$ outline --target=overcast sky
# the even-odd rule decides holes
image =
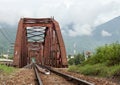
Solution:
[[[0,0],[0,22],[4,22],[8,23],[12,25],[17,24],[20,18],[23,17],[49,17],[54,16],[55,18],[60,24],[63,33],[66,32],[71,36],[78,36],[87,35],[91,35],[92,31],[94,27],[103,23],[107,21],[120,15],[120,0]],[[71,29],[66,26],[73,24],[73,28]],[[67,31],[64,30],[69,30]]]

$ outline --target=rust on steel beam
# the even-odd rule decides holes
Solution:
[[[26,65],[26,60],[27,62],[26,57],[27,59],[26,55],[27,57],[27,52],[26,39],[25,33],[26,31],[25,32],[24,28],[23,24],[24,26],[23,21],[24,23],[23,19],[21,19],[18,25],[18,28],[16,38],[14,49],[15,49],[14,52],[14,60],[13,64],[18,67],[22,67],[22,66]]]
[[[13,64],[18,67],[22,67],[34,61],[43,65],[51,66],[56,67],[67,67],[67,60],[65,47],[62,36],[58,22],[51,18],[38,18],[40,19],[32,18],[21,18],[19,22],[18,27],[16,38],[14,49],[14,59]]]
[[[57,21],[53,20],[53,24],[56,34],[56,36],[58,40],[60,50],[60,54],[62,59],[62,63],[63,65],[67,65],[67,63],[66,52],[64,43],[60,29],[59,25]]]
[[[39,23],[41,24],[29,23],[28,25],[28,23],[23,26],[25,27],[29,27],[27,26],[31,27],[36,26],[48,27],[52,27],[52,25],[50,24],[43,24]]]

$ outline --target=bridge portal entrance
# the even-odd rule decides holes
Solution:
[[[58,22],[51,18],[42,18],[38,19],[32,18],[21,18],[19,22],[16,38],[14,50],[14,60],[13,64],[18,67],[22,67],[32,62],[34,62],[49,66],[56,67],[67,67],[67,62],[65,46],[63,40],[60,29]]]

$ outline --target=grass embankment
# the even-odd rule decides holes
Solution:
[[[114,43],[112,44],[103,46],[96,49],[96,53],[92,55],[89,59],[83,62],[82,64],[69,66],[69,71],[80,73],[86,75],[96,76],[103,77],[110,77],[120,75],[120,44],[118,43]]]
[[[8,74],[13,73],[16,69],[13,67],[9,67],[5,65],[1,65],[0,63],[0,72]]]
[[[119,74],[120,70],[120,65],[117,65],[109,67],[103,64],[90,65],[88,64],[83,66],[79,65],[75,66],[71,66],[69,67],[69,71],[80,73],[86,75],[97,76],[102,77],[106,77],[117,76]]]

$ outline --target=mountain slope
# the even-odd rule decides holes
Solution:
[[[73,55],[73,51],[74,49],[78,52],[77,53],[85,51],[93,51],[96,47],[107,44],[112,43],[118,41],[120,41],[120,16],[118,17],[117,17],[107,22],[96,27],[95,26],[95,30],[91,33],[94,35],[90,36],[86,36],[72,37],[65,35],[64,36],[65,46],[66,44],[67,49],[67,53],[70,54],[72,53]],[[73,48],[73,44],[76,43],[76,47],[74,48]]]
[[[7,53],[8,49],[11,49],[11,43],[14,43],[15,39],[16,31],[16,26],[14,26],[4,23],[0,23],[0,54],[3,53]]]
[[[99,40],[102,40],[103,39],[104,40],[104,39],[109,39],[110,38],[111,40],[120,40],[119,38],[120,38],[119,36],[120,36],[120,16],[113,19],[103,24],[96,27],[96,30],[93,31],[93,35],[94,37]],[[109,33],[108,35],[106,34],[106,36],[105,35],[103,37],[102,32],[104,32],[104,35],[106,31],[108,33]],[[109,34],[111,34],[109,35]],[[112,38],[112,39],[111,38]]]

